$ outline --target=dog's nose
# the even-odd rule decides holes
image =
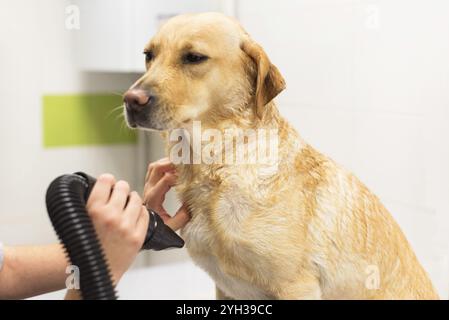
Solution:
[[[124,101],[126,105],[127,110],[133,111],[132,110],[138,111],[141,107],[142,107],[146,105],[150,102],[151,98],[152,97],[145,92],[145,91],[137,89],[132,89],[127,91],[124,95]]]

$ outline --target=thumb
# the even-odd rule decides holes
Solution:
[[[169,218],[166,218],[164,222],[168,226],[173,230],[176,231],[181,228],[185,226],[185,225],[190,219],[190,215],[187,208],[183,205],[178,209],[178,210],[174,216]]]

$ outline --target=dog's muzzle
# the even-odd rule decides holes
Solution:
[[[155,97],[144,90],[138,89],[129,89],[124,95],[124,101],[127,121],[129,126],[133,128],[140,127],[148,127],[150,117],[149,117],[151,110],[155,103]]]

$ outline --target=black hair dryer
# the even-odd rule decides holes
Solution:
[[[48,213],[53,226],[61,242],[64,246],[72,264],[78,267],[80,271],[80,288],[83,299],[94,300],[100,299],[105,300],[118,298],[112,281],[108,264],[95,231],[93,224],[87,213],[86,202],[97,179],[81,172],[73,174],[62,175],[54,180],[47,189],[46,198],[46,204]],[[150,219],[147,234],[142,249],[161,250],[172,248],[180,248],[184,246],[184,241],[172,229],[167,226],[156,212],[149,210]]]

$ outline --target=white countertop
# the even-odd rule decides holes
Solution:
[[[138,300],[149,299],[161,300],[180,299],[215,299],[215,287],[213,282],[207,274],[199,268],[195,266],[191,260],[184,260],[184,261],[160,264],[142,268],[132,269],[126,274],[122,278],[117,288],[119,295],[119,299],[134,299]],[[53,299],[64,299],[65,290],[55,292],[31,298],[44,300]]]

